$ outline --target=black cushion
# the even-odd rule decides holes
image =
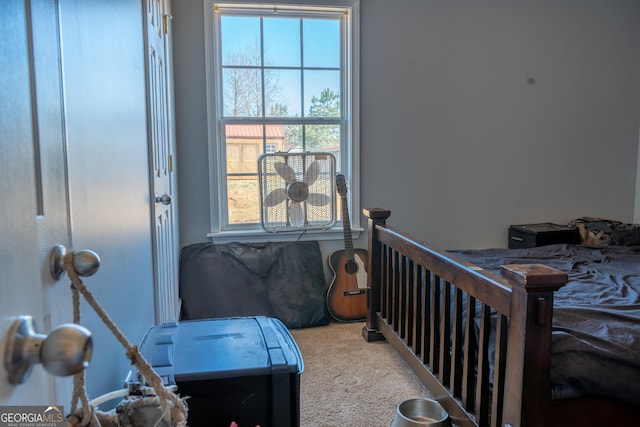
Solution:
[[[260,315],[278,318],[289,328],[299,328],[326,325],[329,321],[326,305],[326,286],[320,249],[317,241],[298,242],[275,242],[251,244],[239,243],[216,244],[210,243],[199,243],[186,246],[181,249],[179,281],[180,296],[182,300],[181,320]]]

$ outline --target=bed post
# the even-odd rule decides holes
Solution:
[[[382,248],[377,236],[378,232],[376,228],[379,225],[385,226],[386,220],[391,214],[389,210],[378,208],[372,208],[370,209],[363,209],[363,213],[368,219],[368,246],[367,269],[367,308],[366,323],[362,330],[363,337],[368,342],[384,340],[383,335],[378,331],[376,314],[380,309],[380,280],[381,278],[380,263]]]
[[[550,426],[550,378],[551,338],[553,303],[553,292],[566,284],[568,278],[566,273],[543,265],[506,265],[501,268],[502,275],[512,281],[512,300],[507,353],[508,364],[505,381],[503,415],[503,425],[516,427],[533,426]]]

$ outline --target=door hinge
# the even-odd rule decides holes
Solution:
[[[168,33],[168,20],[171,19],[172,19],[172,15],[168,14],[163,14],[162,17],[162,28],[163,34],[167,35]]]

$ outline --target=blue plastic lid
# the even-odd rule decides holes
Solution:
[[[301,373],[303,369],[303,362],[296,344],[289,332],[278,319],[260,316],[201,320],[167,323],[150,329],[141,344],[141,352],[166,383],[280,373]]]

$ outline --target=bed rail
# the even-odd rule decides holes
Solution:
[[[549,378],[553,293],[567,282],[567,274],[541,265],[510,265],[502,267],[502,276],[494,275],[386,225],[390,210],[376,208],[362,210],[368,219],[368,310],[363,336],[367,341],[388,340],[449,413],[457,426],[549,426]]]

